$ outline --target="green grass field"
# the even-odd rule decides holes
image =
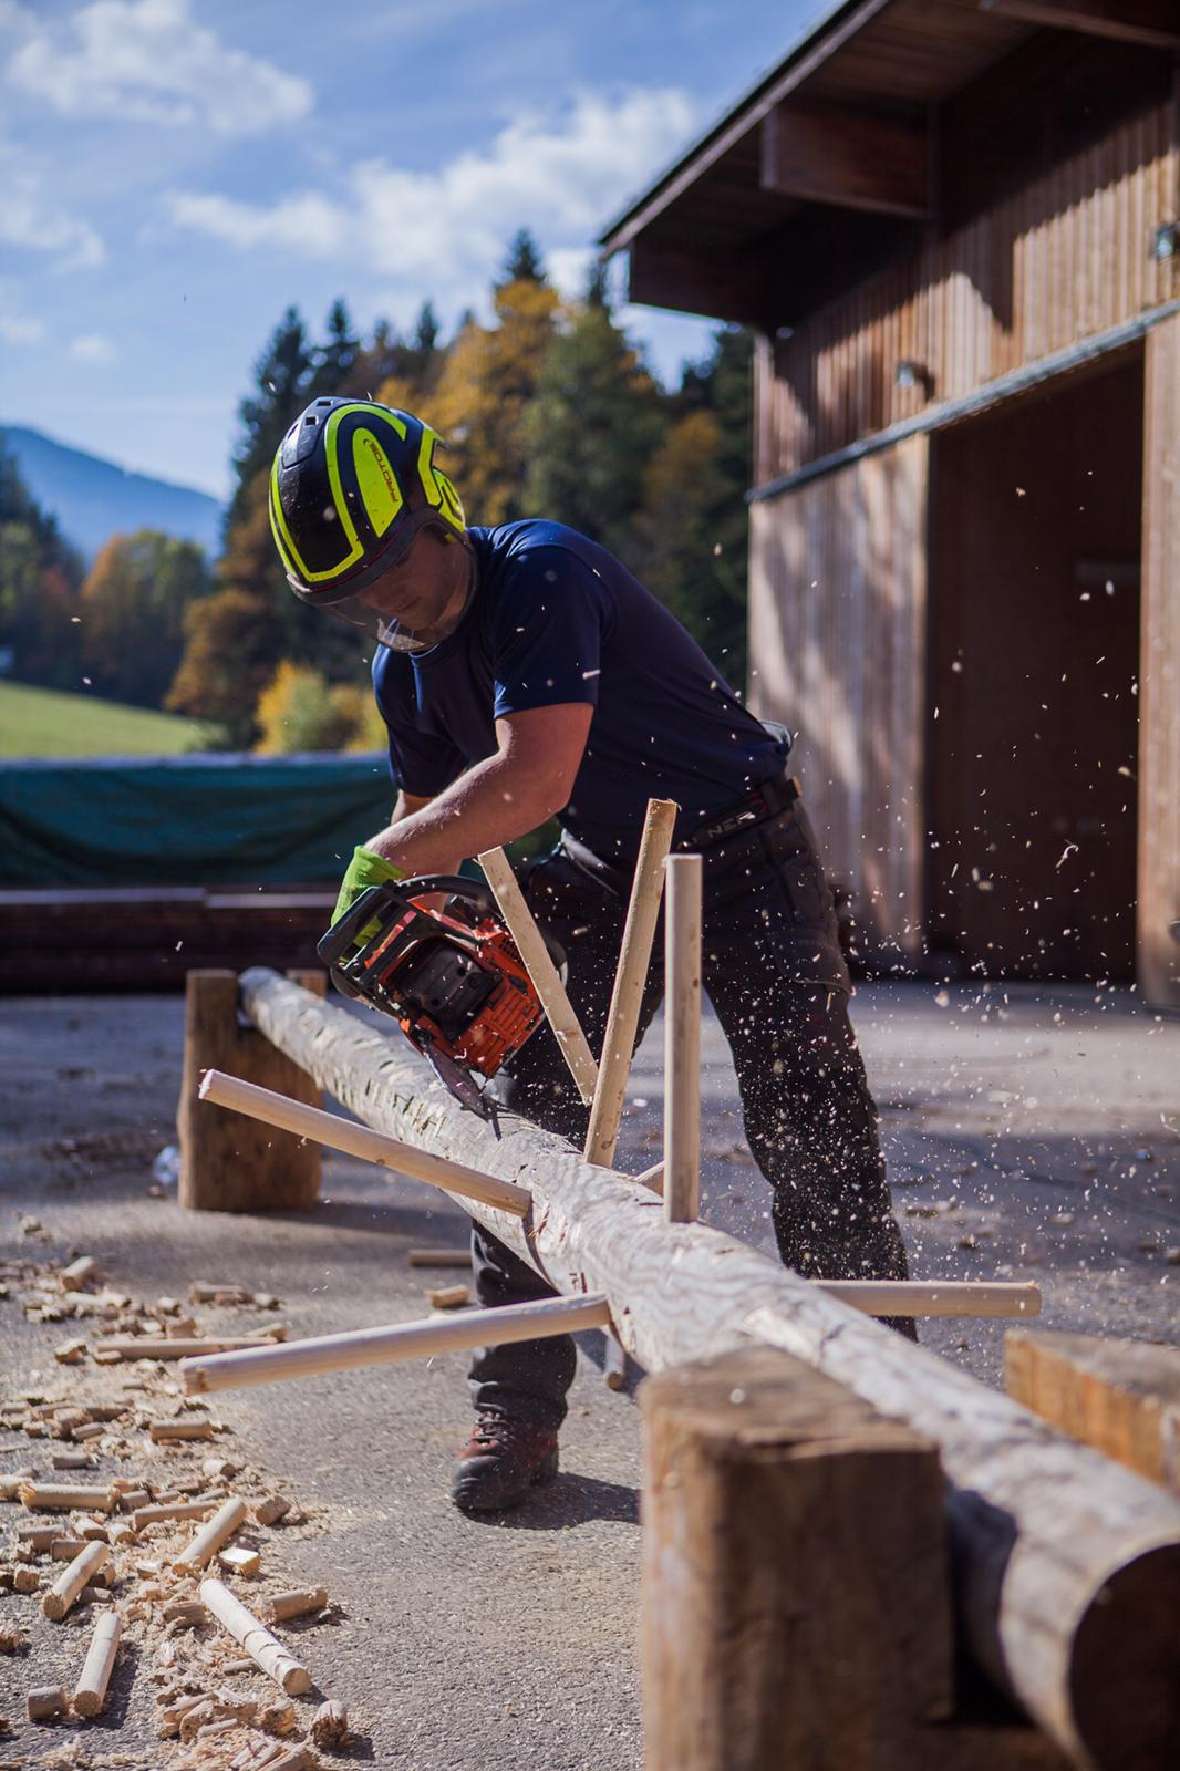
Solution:
[[[0,681],[0,758],[175,755],[204,747],[208,729],[199,722],[101,700],[83,694],[65,693]]]

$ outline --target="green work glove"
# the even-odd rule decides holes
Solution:
[[[358,846],[343,878],[336,905],[331,918],[333,927],[356,901],[363,891],[372,886],[398,881],[407,877],[404,871],[386,860],[374,851],[363,846]]]

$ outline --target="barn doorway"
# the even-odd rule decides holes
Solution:
[[[1142,446],[1142,355],[1137,349],[1108,366],[938,434],[932,439],[928,752],[928,926],[932,948],[951,964],[988,977],[1091,979],[1135,976],[1136,814]]]

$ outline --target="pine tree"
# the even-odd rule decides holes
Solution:
[[[644,476],[665,428],[661,394],[611,316],[601,276],[592,278],[586,301],[576,312],[568,328],[552,337],[538,378],[536,394],[527,411],[524,428],[529,461],[524,500],[529,511],[567,523],[613,551],[628,564],[640,563],[633,522],[643,496]]]
[[[349,390],[350,378],[361,356],[361,341],[353,332],[351,319],[344,301],[338,297],[330,308],[327,319],[327,339],[312,353],[313,365],[299,409],[310,400],[323,395],[335,395]]]
[[[511,241],[500,278],[500,286],[522,281],[547,282],[547,273],[540,250],[530,230],[522,226]]]
[[[268,471],[278,446],[292,422],[307,403],[316,366],[316,354],[308,338],[306,326],[296,307],[288,307],[255,367],[255,390],[241,401],[239,408],[241,435],[232,461],[236,484],[227,513],[226,536],[245,513],[263,469]]]

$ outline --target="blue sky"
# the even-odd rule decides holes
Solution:
[[[766,69],[824,9],[818,0],[651,4],[638,0],[363,0],[360,6],[299,0],[0,0],[0,420],[28,423],[135,468],[225,494],[236,407],[255,359],[285,305],[296,302],[318,330],[332,297],[342,294],[365,329],[381,313],[404,325],[430,295],[447,325],[468,305],[480,308],[511,233],[530,225],[547,253],[556,282],[576,293],[594,235]],[[707,340],[701,323],[633,308],[626,320],[665,377]]]

